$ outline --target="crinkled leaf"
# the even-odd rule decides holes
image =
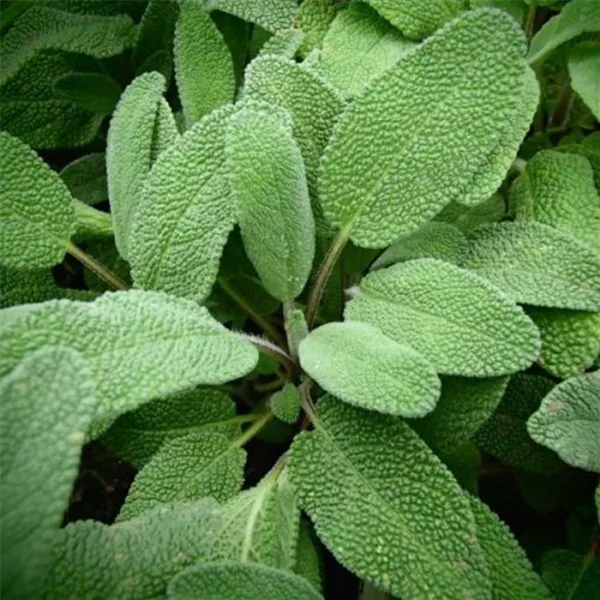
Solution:
[[[527,431],[536,442],[554,451],[568,464],[591,471],[600,472],[600,370],[596,372],[575,376],[557,385],[545,396],[536,412],[531,415],[527,422]]]
[[[322,598],[305,579],[288,571],[257,564],[252,564],[229,561],[203,564],[188,568],[182,572],[169,583],[167,596],[168,600],[196,600],[200,597],[204,600],[282,600],[318,600]]]
[[[449,452],[440,451],[439,449],[435,449],[437,455],[451,472],[454,476],[461,487],[465,490],[475,495],[478,493],[479,479],[479,475],[481,467],[481,453],[475,444],[471,442],[467,442],[453,450]]]
[[[222,250],[236,219],[226,163],[225,148],[226,122],[235,109],[229,106],[211,112],[177,140],[159,156],[144,184],[132,226],[129,248],[129,256],[134,281],[138,286],[149,289],[157,289],[202,301],[208,296],[217,276]]]
[[[0,382],[2,405],[0,424],[2,460],[0,464],[1,515],[2,523],[1,554],[2,598],[19,600],[41,597],[41,587],[49,562],[53,536],[58,533],[64,511],[69,501],[72,486],[78,471],[80,454],[85,432],[93,417],[96,406],[92,373],[77,352],[64,348],[45,347],[31,354]]]
[[[260,3],[255,0],[207,0],[207,8],[219,10],[236,16],[246,21],[249,21],[258,25],[272,33],[282,30],[288,29],[294,25],[297,17],[297,8],[295,0],[260,0]]]
[[[526,71],[522,34],[516,23],[505,13],[482,9],[466,12],[402,58],[382,76],[367,87],[343,113],[322,159],[320,185],[320,199],[325,215],[334,226],[348,229],[351,238],[357,245],[367,247],[384,247],[402,235],[412,232],[435,215],[451,200],[489,192],[489,180],[494,174],[488,158],[505,144],[506,123],[518,119],[524,109],[519,99]],[[489,167],[480,183],[479,178],[485,163]],[[503,175],[505,170],[501,160],[496,167]],[[452,127],[448,127],[447,114],[452,113]]]
[[[588,159],[592,167],[594,174],[594,179],[597,189],[600,190],[600,130],[587,136],[579,143],[567,143],[556,147],[557,150],[584,156]]]
[[[572,88],[583,100],[597,120],[600,120],[600,43],[596,42],[585,42],[578,45],[570,52],[568,65]],[[597,16],[600,18],[600,11]]]
[[[283,30],[273,35],[261,48],[259,55],[275,55],[289,59],[293,59],[301,45],[303,40],[303,33],[301,29],[290,28],[292,29]]]
[[[463,266],[488,279],[520,303],[557,308],[594,311],[600,309],[600,255],[570,235],[543,224],[531,221],[521,222],[508,222],[482,226],[471,233],[468,254]]]
[[[490,585],[482,550],[477,541],[475,525],[468,500],[452,476],[414,432],[401,420],[356,408],[329,397],[319,400],[316,430],[297,435],[290,451],[288,466],[293,486],[301,506],[314,523],[317,534],[339,562],[358,576],[397,596],[412,598],[490,598]]]
[[[298,389],[292,383],[287,382],[282,389],[271,396],[269,403],[270,408],[276,418],[286,423],[292,424],[296,422],[299,416],[301,407],[301,398]]]
[[[243,376],[255,367],[257,360],[257,351],[250,343],[235,336],[214,320],[205,308],[198,307],[194,302],[153,292],[130,291],[109,293],[90,303],[60,300],[2,310],[2,330],[1,363],[4,374],[16,365],[25,354],[47,344],[68,346],[80,351],[89,364],[96,378],[100,403],[98,417],[113,418],[155,398],[191,388],[198,385],[215,385]]]
[[[480,8],[485,6],[498,8],[506,11],[518,22],[523,22],[527,8],[525,0],[468,0],[470,8]]]
[[[111,238],[113,237],[113,228],[111,215],[104,211],[96,209],[74,198],[73,203],[75,214],[75,228],[72,236],[72,240],[77,243],[86,240],[93,240]]]
[[[314,589],[320,592],[322,591],[322,573],[321,558],[317,544],[316,536],[310,523],[307,519],[303,518],[300,522],[300,527],[296,551],[296,559],[293,571],[309,581]]]
[[[87,204],[92,205],[99,204],[108,200],[108,192],[105,156],[101,153],[87,154],[71,162],[60,171],[60,176],[69,189],[73,197]]]
[[[593,558],[585,568],[586,558],[569,550],[557,549],[547,553],[542,557],[540,566],[543,580],[553,594],[554,600],[590,600],[596,597],[600,582],[600,560]]]
[[[466,234],[482,224],[497,222],[503,219],[506,213],[506,210],[504,198],[499,194],[493,194],[489,199],[474,206],[466,206],[454,201],[451,202],[435,217],[436,221],[445,222],[453,225]]]
[[[431,361],[440,374],[485,377],[509,374],[528,367],[536,358],[539,352],[539,334],[533,323],[523,310],[487,281],[466,270],[435,259],[417,259],[371,273],[361,281],[359,294],[346,305],[345,318],[370,323],[379,327],[391,338],[411,345]]]
[[[299,11],[300,27],[304,34],[304,40],[300,49],[300,53],[304,58],[313,48],[320,48],[331,22],[337,13],[338,9],[336,4],[319,0],[304,0],[299,7]]]
[[[325,390],[348,403],[378,412],[407,417],[419,417],[431,412],[438,401],[441,385],[433,365],[422,355],[406,344],[389,338],[377,327],[355,321],[347,321],[343,323],[329,323],[314,330],[299,344],[299,357],[302,368]]]
[[[50,267],[61,262],[65,255],[74,226],[74,211],[70,192],[57,173],[53,172],[25,143],[3,131],[0,135],[0,153],[3,165],[0,175],[1,193],[0,218],[0,261],[3,266],[15,268],[32,269]]]

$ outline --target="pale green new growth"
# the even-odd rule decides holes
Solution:
[[[575,376],[559,384],[546,395],[539,408],[527,421],[527,430],[534,440],[540,444],[555,451],[564,461],[573,466],[600,473],[600,370],[596,372]]]
[[[390,67],[404,54],[416,44],[405,39],[398,30],[388,23],[366,4],[359,2],[351,3],[345,10],[341,10],[333,21],[323,40],[319,57],[318,70],[323,76],[346,96],[351,97],[360,92],[370,81],[386,71]]]
[[[134,281],[138,286],[148,289],[157,289],[203,302],[209,294],[217,275],[222,250],[236,219],[226,163],[225,142],[226,124],[235,108],[228,106],[211,112],[172,144],[157,160],[144,184],[132,227],[129,248],[129,257]]]
[[[301,293],[311,271],[315,247],[315,228],[308,191],[303,160],[290,128],[284,127],[276,117],[250,107],[242,109],[230,119],[226,137],[226,150],[233,194],[241,233],[246,252],[268,292],[279,300],[293,299]]]
[[[585,157],[549,150],[543,150],[536,153],[534,157],[528,162],[524,172],[514,184],[511,190],[511,204],[517,220],[534,220],[566,232],[579,239],[600,253],[600,197],[594,183],[593,171],[589,162]]]
[[[60,171],[60,176],[69,189],[73,197],[87,204],[92,205],[98,204],[108,200],[108,193],[106,169],[105,157],[103,153],[87,154],[71,162]]]
[[[418,259],[373,272],[362,280],[358,295],[346,305],[345,318],[370,323],[379,327],[392,339],[409,344],[429,359],[440,374],[485,377],[509,374],[528,367],[538,356],[540,343],[539,334],[533,323],[522,310],[493,285],[469,271],[435,259]]]
[[[576,46],[571,52],[569,56],[568,65],[572,88],[583,100],[597,120],[600,120],[600,43],[596,42],[585,42]],[[598,14],[600,19],[600,11]]]
[[[545,554],[540,561],[540,566],[543,580],[553,594],[554,600],[590,600],[596,597],[600,580],[600,563],[597,559],[591,561],[588,567],[584,569],[585,557],[569,550],[555,549]]]
[[[490,584],[482,550],[477,541],[475,525],[468,500],[450,473],[412,430],[401,420],[350,406],[327,396],[318,402],[316,430],[296,435],[289,457],[290,476],[300,504],[314,523],[317,534],[340,563],[358,576],[397,596],[408,598],[490,598]]]
[[[2,160],[2,168],[0,174],[0,264],[7,267],[27,269],[50,267],[61,262],[64,258],[75,223],[75,216],[70,192],[57,173],[53,171],[25,144],[17,138],[1,131],[0,136],[0,156]]]
[[[527,107],[518,102],[525,79],[524,45],[521,32],[516,24],[506,13],[485,9],[466,12],[402,58],[390,69],[367,87],[343,113],[321,162],[320,201],[326,216],[335,227],[351,227],[350,237],[358,246],[383,247],[428,221],[452,200],[476,196],[482,199],[491,193],[489,181],[505,173],[504,161],[485,170],[485,178],[480,175],[483,165],[505,144],[506,122],[513,122]],[[452,113],[452,128],[448,127],[447,116]]]
[[[114,418],[155,398],[191,388],[198,385],[217,385],[244,375],[253,369],[259,356],[252,344],[235,336],[212,318],[206,309],[191,301],[153,292],[127,291],[106,294],[90,303],[61,300],[4,309],[2,315],[0,358],[3,374],[11,369],[28,353],[48,344],[68,346],[80,351],[90,366],[97,381],[99,402],[97,418]]]
[[[229,561],[194,566],[184,570],[169,583],[167,594],[168,600],[196,600],[200,597],[205,600],[322,600],[321,595],[315,591],[304,578],[287,571],[258,564],[247,564]]]
[[[0,418],[1,447],[0,480],[2,537],[1,542],[1,592],[3,598],[18,600],[42,597],[43,581],[50,557],[52,542],[60,527],[64,510],[68,504],[72,486],[78,471],[80,454],[85,432],[94,414],[96,405],[92,374],[77,352],[65,348],[45,347],[28,356],[12,373],[0,381],[0,395],[2,399]]]
[[[118,418],[104,436],[104,440],[111,450],[137,468],[143,467],[160,448],[164,444],[179,437],[194,433],[212,432],[224,435],[230,439],[238,435],[240,431],[240,424],[249,418],[235,415],[235,404],[225,393],[209,388],[198,388],[197,390],[187,391],[165,398],[160,398]]]
[[[293,424],[298,420],[300,414],[301,404],[301,398],[298,390],[294,384],[287,382],[281,390],[277,392],[270,398],[269,405],[271,410],[276,418],[286,423]]]
[[[477,229],[470,235],[469,252],[463,266],[486,278],[520,303],[557,308],[594,311],[600,309],[600,255],[570,235],[543,224],[531,221],[521,222],[508,222],[484,226]]]
[[[112,17],[93,15],[78,15],[70,12],[39,6],[34,6],[22,14],[2,40],[0,51],[2,55],[2,65],[0,69],[0,84],[4,84],[15,75],[24,64],[43,50],[61,50],[69,52],[85,54],[97,58],[104,58],[120,54],[135,41],[135,29],[132,21],[126,14]]]
[[[246,453],[243,449],[232,446],[230,442],[223,434],[205,432],[186,435],[166,442],[136,476],[129,491],[118,517],[118,521],[128,520],[156,507],[173,502],[191,502],[207,497],[211,497],[222,503],[239,492],[243,484]]]
[[[221,34],[205,8],[196,0],[183,0],[180,4],[175,36],[174,52],[176,80],[187,129],[212,110],[233,100],[235,89],[235,79],[231,54]]]
[[[412,0],[365,0],[385,18],[398,28],[403,34],[412,39],[419,40],[428,36],[444,23],[452,19],[467,8],[467,0],[420,0],[416,2]]]
[[[348,403],[378,412],[407,417],[419,417],[431,412],[438,401],[441,385],[433,365],[421,354],[405,343],[399,343],[384,335],[378,327],[353,321],[341,323],[329,323],[314,330],[300,343],[299,350],[300,363],[305,372],[329,393]]]
[[[291,28],[295,23],[297,16],[297,9],[295,0],[261,0],[257,2],[256,0],[206,0],[207,9],[214,9],[235,15],[240,18],[258,25],[272,33]]]

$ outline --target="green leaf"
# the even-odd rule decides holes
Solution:
[[[489,199],[474,206],[466,206],[454,201],[451,202],[434,218],[438,221],[452,224],[466,234],[481,225],[500,221],[505,217],[506,211],[504,198],[499,194],[493,194]]]
[[[85,251],[90,254],[93,258],[128,285],[131,281],[128,264],[120,255],[114,243],[114,239],[105,238],[85,241]],[[84,273],[85,284],[91,290],[98,292],[112,291],[112,288],[101,278],[89,269],[86,269]]]
[[[417,3],[411,0],[367,0],[370,5],[408,37],[412,39],[419,40],[429,36],[444,23],[456,17],[459,13],[467,8],[467,0],[421,0]]]
[[[509,374],[526,368],[537,358],[539,351],[539,335],[533,323],[523,311],[494,286],[467,270],[433,259],[418,259],[377,271],[364,278],[357,296],[347,304],[344,318],[368,323],[380,327],[385,334],[397,341],[409,344],[429,359],[439,373],[464,376],[485,377]]]
[[[269,403],[270,408],[276,418],[286,423],[293,424],[298,420],[300,414],[301,404],[301,398],[298,389],[291,383],[287,382],[282,389],[271,396]]]
[[[3,167],[0,174],[1,194],[0,223],[0,263],[4,266],[29,270],[39,268],[50,267],[61,262],[65,255],[74,226],[74,212],[70,192],[59,176],[46,165],[25,143],[4,132],[0,132],[0,153],[2,157]]]
[[[244,246],[266,289],[271,295],[280,300],[293,299],[301,293],[310,273],[314,256],[315,229],[301,153],[292,136],[291,128],[284,127],[278,119],[264,112],[243,107],[229,122],[226,137],[227,156],[231,175],[231,182]]]
[[[576,46],[570,53],[568,62],[568,66],[572,88],[583,100],[597,120],[600,120],[600,43],[596,42],[584,42]]]
[[[211,497],[222,503],[238,493],[243,483],[246,452],[232,444],[225,436],[217,433],[201,432],[175,438],[163,444],[158,451],[138,473],[131,486],[117,519],[118,522],[130,519],[156,507],[173,502],[191,502],[207,497]]]
[[[593,171],[589,162],[586,158],[553,150],[541,150],[529,161],[523,173],[514,184],[511,190],[511,204],[518,220],[534,220],[570,234],[600,253],[600,197],[594,183]]]
[[[370,81],[382,74],[402,56],[416,45],[412,42],[405,39],[398,30],[382,18],[366,4],[357,2],[340,11],[333,21],[322,42],[322,48],[319,56],[318,71],[345,96],[351,97],[362,91]]]
[[[60,176],[69,189],[73,197],[87,204],[92,205],[99,204],[108,200],[108,193],[106,169],[105,156],[101,153],[94,153],[84,155],[71,162],[60,171]]]
[[[222,250],[236,219],[225,156],[225,134],[227,121],[236,109],[229,106],[211,112],[161,154],[144,184],[132,226],[129,248],[129,258],[135,283],[145,289],[157,289],[202,301],[208,296],[217,276]]]
[[[562,467],[556,455],[533,441],[527,431],[527,420],[538,408],[543,397],[554,386],[552,381],[540,376],[520,373],[511,378],[504,396],[497,410],[482,426],[473,438],[482,449],[511,466],[527,471],[542,473],[554,473]]]
[[[437,449],[436,452],[438,456],[454,476],[461,487],[473,494],[477,494],[479,485],[479,474],[481,467],[481,453],[475,444],[470,441],[449,452],[443,452]]]
[[[75,230],[72,237],[73,241],[78,243],[83,240],[105,239],[113,237],[113,229],[111,215],[108,213],[94,208],[74,198],[73,203],[75,213]]]
[[[111,121],[107,139],[106,163],[108,178],[108,187],[116,244],[122,257],[129,260],[132,224],[141,200],[142,186],[147,178],[154,160],[155,144],[159,128],[158,121],[158,107],[165,89],[165,78],[157,72],[141,74],[130,84],[122,95]],[[170,142],[174,143],[177,136],[175,124],[173,120],[171,131]],[[169,146],[169,142],[162,145]]]
[[[594,311],[600,309],[600,255],[568,234],[538,222],[529,221],[525,222],[508,222],[483,226],[471,233],[468,254],[463,266],[488,279],[519,303],[558,308]]]
[[[402,237],[383,252],[371,266],[372,271],[398,263],[420,258],[435,258],[447,262],[457,264],[461,263],[465,258],[468,245],[465,235],[456,227],[447,223],[432,221],[423,225],[413,233]]]
[[[489,570],[492,583],[492,597],[496,600],[512,600],[518,598],[526,598],[530,600],[550,600],[552,596],[535,571],[525,553],[516,540],[510,530],[486,504],[469,495],[470,502],[477,529],[477,536],[483,549]]]
[[[63,98],[75,106],[99,115],[110,115],[117,104],[121,91],[119,84],[110,77],[99,73],[69,73],[55,82],[55,90],[57,98]]]
[[[534,36],[531,41],[528,57],[530,63],[537,63],[546,58],[554,49],[586,32],[600,31],[600,5],[596,2],[584,0],[573,0],[562,8],[561,12],[548,20]]]
[[[296,559],[293,571],[309,581],[314,589],[320,592],[322,591],[322,574],[321,557],[317,545],[317,541],[312,527],[310,523],[307,519],[303,518],[300,522],[300,528],[296,551]]]
[[[600,429],[600,370],[592,373],[575,376],[557,385],[545,396],[536,412],[531,415],[527,422],[527,429],[532,438],[540,444],[555,451],[564,461],[573,466],[600,473],[600,437],[597,433]]]
[[[600,582],[600,561],[592,556],[590,560],[569,550],[556,549],[546,553],[541,561],[542,578],[553,594],[554,600],[591,600],[596,596]]]
[[[81,521],[70,524],[60,531],[55,544],[54,561],[45,587],[47,591],[45,597],[49,600],[63,600],[67,598],[83,598],[90,600],[142,600],[165,598],[168,583],[179,572],[205,558],[219,523],[219,508],[215,500],[207,499],[196,503],[168,505],[147,512],[134,519],[109,526],[96,521]]]
[[[195,600],[201,597],[204,600],[282,600],[318,600],[322,598],[305,579],[290,572],[262,565],[226,561],[225,562],[202,564],[191,567],[182,572],[169,583],[167,596],[168,600]]]
[[[180,5],[179,15],[176,26],[174,52],[176,80],[185,118],[186,127],[190,128],[196,122],[215,108],[232,101],[235,93],[235,79],[231,54],[221,34],[205,8],[196,0],[184,0]]]
[[[540,332],[542,343],[542,348],[538,363],[552,375],[561,378],[566,378],[584,371],[592,366],[596,357],[600,354],[600,312],[573,311],[569,310],[529,307],[525,310],[532,319]]]
[[[557,150],[585,156],[589,161],[592,166],[594,174],[594,178],[597,189],[600,190],[600,132],[595,132],[587,136],[579,143],[569,143],[555,147]]]
[[[31,354],[0,382],[2,405],[0,424],[2,461],[0,465],[0,478],[2,531],[1,544],[2,561],[1,566],[2,598],[19,600],[41,597],[41,587],[49,562],[53,538],[58,533],[78,470],[80,455],[85,433],[96,407],[92,374],[78,353],[65,348],[45,347]]]
[[[488,6],[489,7],[493,7],[507,11],[517,22],[523,22],[527,8],[525,0],[468,0],[469,4],[472,9]]]
[[[0,48],[3,58],[0,70],[0,84],[4,84],[15,75],[23,65],[41,51],[51,49],[83,54],[98,58],[104,58],[120,54],[134,42],[135,30],[132,20],[126,15],[108,17],[93,15],[78,15],[68,12],[40,6],[33,6],[20,16],[2,40]]]
[[[336,16],[338,8],[336,4],[319,0],[304,0],[299,7],[299,11],[300,27],[304,34],[304,40],[300,49],[301,56],[305,57],[313,48],[320,48],[323,40],[333,19]]]
[[[431,412],[437,403],[440,393],[440,383],[433,365],[422,355],[405,343],[395,341],[385,336],[379,328],[365,323],[347,321],[343,323],[329,323],[314,330],[299,344],[299,357],[302,368],[326,391],[353,405],[387,414],[409,417],[419,417]]]
[[[130,291],[108,293],[91,303],[60,300],[2,310],[2,344],[0,354],[3,374],[14,367],[25,354],[48,344],[68,346],[80,351],[89,364],[97,380],[99,402],[98,418],[114,418],[153,399],[200,385],[217,385],[244,375],[253,369],[258,358],[256,349],[248,342],[233,335],[213,319],[205,308],[198,307],[194,302],[153,292]]]
[[[317,534],[339,562],[358,576],[395,595],[408,598],[490,598],[490,586],[484,558],[476,537],[475,525],[468,500],[452,476],[414,432],[401,420],[352,407],[329,397],[319,400],[315,431],[301,433],[294,439],[288,462],[291,480],[300,504],[314,523]]]
[[[260,0],[260,3],[253,0],[207,0],[207,8],[214,10],[214,9],[234,15],[246,21],[250,21],[272,33],[291,28],[295,23],[297,12],[296,2],[293,0]]]
[[[260,50],[259,55],[274,55],[289,59],[293,59],[301,45],[303,40],[303,33],[301,29],[290,28],[292,29],[282,30],[271,36]]]
[[[132,412],[123,415],[117,419],[106,433],[103,439],[111,450],[137,468],[143,468],[162,445],[182,436],[211,432],[223,435],[231,439],[240,433],[240,424],[250,419],[246,416],[236,416],[234,403],[224,392],[208,388],[199,388],[195,390],[182,392],[165,398],[156,399]]]
[[[442,385],[440,398],[433,412],[421,419],[411,421],[410,425],[429,445],[444,453],[449,453],[455,451],[468,441],[492,414],[498,406],[505,391],[508,381],[508,377],[499,377],[479,379],[460,377],[446,377],[441,378]]]
[[[334,226],[349,229],[351,238],[357,245],[367,247],[384,247],[428,221],[452,200],[460,201],[462,196],[485,198],[490,189],[489,180],[501,179],[505,172],[503,160],[492,168],[489,156],[503,155],[506,138],[506,122],[520,121],[526,106],[520,100],[526,74],[522,33],[510,16],[503,12],[482,9],[466,12],[402,58],[382,76],[368,86],[343,113],[322,159],[320,185],[320,199],[325,215]],[[453,114],[451,129],[447,125],[446,114]]]

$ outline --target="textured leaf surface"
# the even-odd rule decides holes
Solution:
[[[505,391],[508,381],[508,377],[500,377],[479,379],[460,377],[441,377],[442,386],[440,398],[433,412],[421,419],[409,422],[411,426],[429,444],[444,453],[452,452],[464,444],[476,433],[479,428],[491,415],[498,406]]]
[[[533,441],[527,431],[526,421],[539,406],[542,399],[553,387],[553,381],[540,376],[519,373],[510,380],[504,396],[496,412],[484,423],[475,436],[475,440],[482,449],[509,465],[528,471],[543,473],[553,473],[560,469],[561,464],[556,455]]]
[[[524,312],[495,287],[483,279],[463,269],[435,259],[421,259],[399,264],[370,274],[361,282],[359,295],[346,305],[345,318],[369,323],[377,326],[392,339],[409,344],[429,359],[439,373],[482,377],[509,374],[525,368],[535,360],[539,352],[539,335],[533,323]]]
[[[590,565],[587,570],[583,570],[584,557],[569,550],[558,549],[546,553],[541,561],[542,578],[554,596],[555,600],[591,600],[596,596],[600,582],[600,561],[596,558]]]
[[[201,596],[203,600],[282,600],[318,600],[322,598],[305,579],[290,572],[262,565],[225,561],[194,566],[183,571],[169,583],[167,596],[168,600],[195,600]]]
[[[103,153],[87,154],[71,162],[60,171],[60,176],[69,189],[73,197],[87,204],[92,205],[99,204],[108,200],[108,194],[107,179],[105,157]]]
[[[504,222],[480,227],[471,234],[468,256],[463,266],[488,279],[520,303],[549,307],[582,310],[600,310],[600,257],[597,253],[572,237],[549,226],[534,222]]]
[[[243,472],[247,454],[243,449],[232,446],[229,440],[223,434],[203,432],[181,436],[166,442],[136,476],[129,491],[118,517],[118,521],[128,520],[156,507],[173,502],[191,502],[207,497],[212,497],[221,503],[238,493],[243,483]]]
[[[347,321],[343,323],[329,323],[313,331],[299,344],[299,357],[302,368],[325,390],[348,403],[378,412],[407,417],[422,416],[432,411],[440,395],[440,383],[433,365],[422,355],[406,344],[397,342],[384,335],[379,328],[365,323]]]
[[[1,360],[4,373],[19,362],[25,354],[47,344],[68,346],[80,351],[89,364],[97,380],[100,403],[98,417],[115,417],[157,397],[188,389],[198,385],[215,385],[240,377],[253,369],[257,361],[257,351],[251,344],[236,337],[214,320],[205,308],[200,308],[193,302],[153,292],[130,291],[108,293],[91,303],[60,300],[3,310]]]
[[[198,388],[197,390],[187,391],[164,398],[157,399],[141,407],[118,418],[106,433],[104,439],[111,450],[138,468],[145,465],[163,444],[183,436],[194,433],[198,434],[208,432],[218,433],[230,438],[238,436],[243,418],[235,416],[235,405],[225,393],[209,388]]]
[[[453,225],[466,234],[481,225],[500,221],[505,216],[506,210],[504,198],[499,194],[495,194],[488,199],[474,206],[467,206],[454,201],[451,202],[435,217],[436,221],[445,222]]]
[[[303,33],[301,29],[290,28],[292,29],[282,30],[270,37],[260,50],[259,55],[275,55],[290,59],[294,58],[303,41]]]
[[[202,301],[207,297],[217,276],[222,249],[235,222],[235,213],[225,162],[225,131],[227,120],[235,109],[225,106],[208,115],[182,136],[159,157],[144,185],[132,227],[129,256],[134,280],[138,286],[149,289],[157,289]]]
[[[320,0],[304,0],[299,8],[300,27],[304,34],[304,40],[299,52],[304,58],[313,48],[320,48],[331,22],[337,13],[338,7],[334,4]]]
[[[290,477],[300,504],[314,523],[316,532],[338,561],[360,577],[397,596],[412,598],[490,598],[490,589],[483,554],[476,538],[475,525],[468,500],[450,473],[410,428],[402,421],[350,406],[327,396],[318,405],[318,426],[314,431],[301,433],[295,438],[289,457]]]
[[[2,597],[19,599],[41,597],[41,585],[48,563],[53,537],[58,532],[64,511],[69,501],[72,486],[77,474],[84,433],[90,423],[96,407],[92,374],[78,353],[67,349],[46,347],[30,355],[9,375],[0,381],[2,404],[0,424],[2,459],[0,464],[2,537],[1,542]]]
[[[193,0],[187,0],[180,3],[179,15],[176,28],[174,52],[176,80],[187,128],[190,127],[206,114],[217,107],[232,101],[235,90],[235,79],[231,54],[219,30],[202,4]]]
[[[246,21],[249,21],[258,25],[272,33],[282,30],[288,29],[294,25],[297,10],[295,0],[261,0],[259,3],[254,0],[208,0],[208,7],[232,14]]]
[[[298,389],[292,384],[287,382],[281,390],[273,395],[270,399],[269,406],[275,417],[284,422],[292,424],[296,422],[299,416],[301,407],[301,399]]]
[[[300,528],[296,552],[296,560],[293,571],[309,581],[315,590],[322,591],[321,559],[317,545],[316,537],[309,521],[303,518],[300,523]]]
[[[503,142],[506,121],[515,119],[520,108],[518,101],[525,75],[524,48],[520,30],[507,14],[483,9],[465,13],[401,59],[362,93],[343,114],[323,157],[320,185],[320,200],[327,218],[337,227],[351,228],[351,238],[357,245],[367,247],[384,247],[402,235],[410,233],[429,220],[451,200],[474,192],[471,183],[489,157]],[[452,111],[452,128],[448,127],[446,117]]]
[[[511,204],[518,220],[535,220],[570,234],[600,252],[600,197],[594,183],[593,171],[588,160],[583,157],[550,150],[541,150],[528,162],[525,170],[511,189]]]
[[[537,411],[527,420],[527,429],[532,438],[540,444],[555,451],[567,464],[600,473],[600,370],[592,373],[575,376],[559,384],[546,395]]]
[[[169,581],[180,571],[196,563],[205,557],[219,522],[218,504],[213,500],[209,499],[192,504],[169,505],[155,509],[128,521],[109,526],[96,521],[80,521],[69,525],[61,531],[55,546],[54,561],[46,586],[48,600],[63,600],[67,598],[84,598],[88,600],[144,600],[164,598]]]
[[[596,42],[586,42],[578,45],[570,52],[568,65],[572,88],[583,100],[597,120],[600,120],[600,43]]]
[[[231,118],[226,137],[227,154],[231,173],[231,182],[244,246],[266,289],[271,295],[280,300],[293,299],[301,293],[311,271],[315,247],[315,229],[301,151],[292,136],[292,131],[280,123],[278,119],[262,111],[247,108],[241,110]]]
[[[0,135],[0,153],[3,165],[0,176],[1,191],[0,220],[0,260],[3,266],[28,269],[49,267],[61,262],[65,255],[70,236],[74,227],[74,210],[71,203],[72,199],[68,189],[59,176],[46,165],[28,146],[18,139],[2,131]]]

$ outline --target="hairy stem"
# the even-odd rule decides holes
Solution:
[[[119,290],[124,290],[128,289],[128,285],[92,257],[77,246],[70,242],[67,244],[67,252],[75,258],[87,268],[98,276],[114,289]]]
[[[253,335],[241,332],[235,332],[236,335],[252,343],[261,351],[271,356],[280,362],[285,368],[289,377],[292,379],[297,369],[296,365],[291,357],[279,346],[266,339]]]
[[[231,447],[241,448],[253,438],[273,417],[272,412],[266,412],[254,421],[252,425],[245,430],[237,439],[232,442]]]
[[[315,412],[315,408],[310,393],[310,389],[313,381],[307,380],[300,385],[298,389],[301,397],[302,405],[307,420],[304,420],[302,424],[302,429],[306,429],[310,423],[315,427],[317,427],[318,421]]]

